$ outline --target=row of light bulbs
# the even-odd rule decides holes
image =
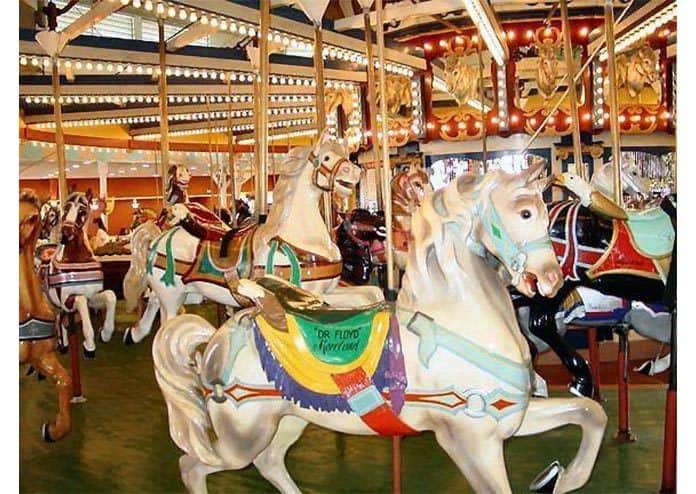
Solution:
[[[317,129],[309,129],[305,130],[292,131],[282,134],[268,136],[268,141],[284,140],[295,137],[312,136],[317,134]],[[251,144],[255,143],[255,138],[249,138],[247,139],[243,139],[239,141],[239,144]]]
[[[156,122],[160,120],[159,115],[146,115],[135,117],[117,117],[97,119],[71,120],[67,120],[63,122],[63,126],[68,127],[110,125],[136,124]],[[175,114],[168,115],[168,120],[179,121],[191,121],[228,118],[229,113],[234,118],[245,118],[253,116],[253,110],[233,110],[232,112],[222,111]],[[266,110],[269,115],[286,115],[311,114],[316,112],[316,107],[312,106],[305,107],[277,108],[270,108]],[[36,124],[36,128],[55,128],[55,121]]]
[[[132,103],[159,104],[159,95],[73,95],[71,96],[62,96],[58,99],[62,105],[83,104],[123,104]],[[254,96],[248,95],[168,95],[168,103],[203,103],[207,100],[211,103],[247,103],[252,102]],[[273,95],[269,98],[271,102],[285,103],[311,103],[314,99],[314,95]],[[55,101],[54,97],[50,95],[28,95],[23,98],[27,104],[44,105],[53,105]]]
[[[206,128],[180,130],[170,131],[169,136],[183,136],[200,135],[209,133],[224,133],[229,131],[229,126],[215,126],[210,129]],[[312,124],[314,120],[310,118],[297,119],[278,121],[269,123],[269,128],[273,129],[278,128]],[[232,131],[237,132],[251,131],[255,128],[254,124],[241,124],[232,126]],[[133,137],[137,140],[144,140],[157,139],[161,138],[161,133],[151,133],[147,134],[143,134]]]
[[[58,59],[59,66],[92,72],[121,73],[133,74],[160,75],[162,69],[158,66],[79,59]],[[253,82],[255,78],[259,81],[260,77],[248,72],[229,72],[187,67],[167,67],[165,71],[167,76],[208,79],[215,80],[226,80],[244,82]],[[316,87],[316,80],[312,78],[287,76],[283,75],[272,75],[268,78],[271,84],[290,85]],[[21,66],[49,67],[51,62],[50,58],[23,54],[18,58]],[[327,80],[325,84],[325,88],[345,88],[355,85],[351,82]]]
[[[617,39],[615,45],[615,51],[620,52],[632,46],[651,35],[658,29],[676,18],[677,14],[675,1],[665,7],[660,11],[652,16]],[[602,61],[607,60],[608,54],[605,47],[600,53],[599,57]]]
[[[259,27],[248,23],[202,10],[198,10],[176,4],[172,2],[154,2],[150,0],[111,0],[118,1],[125,6],[131,5],[136,8],[142,8],[149,12],[154,12],[161,17],[176,19],[212,27],[222,32],[237,33],[243,36],[260,37]],[[275,30],[269,30],[267,37],[269,41],[286,47],[308,51],[312,51],[314,47],[313,40]],[[367,59],[359,52],[336,46],[324,47],[322,55],[324,59],[328,58],[348,61],[367,65]],[[389,63],[384,65],[387,71],[404,75],[413,76],[413,72],[409,67],[394,63]]]

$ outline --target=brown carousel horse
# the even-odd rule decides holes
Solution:
[[[91,197],[78,192],[73,192],[68,197],[63,207],[63,212],[60,244],[51,258],[43,263],[40,271],[45,290],[51,303],[58,309],[67,314],[77,312],[81,319],[84,338],[83,345],[85,358],[94,358],[96,354],[94,331],[90,318],[89,309],[105,309],[104,325],[100,332],[100,337],[103,342],[108,342],[113,336],[116,301],[116,297],[113,291],[103,289],[103,274],[100,263],[95,259],[86,237],[85,227],[89,214]],[[63,343],[67,340],[63,333]]]
[[[34,270],[34,249],[42,227],[39,214],[41,207],[37,197],[32,190],[24,190],[20,195],[19,208],[19,363],[27,363],[57,384],[59,412],[54,422],[42,424],[42,434],[45,441],[52,442],[63,438],[71,431],[71,407],[72,383],[70,375],[62,365],[56,353],[56,338],[54,326],[55,316],[42,290],[40,281]]]
[[[343,261],[342,279],[351,283],[361,285],[369,282],[372,272],[376,267],[382,278],[381,270],[386,262],[384,241],[386,236],[384,214],[380,211],[374,214],[364,209],[356,209],[348,213],[336,232],[337,244],[341,250]],[[400,172],[393,177],[391,184],[392,196],[392,222],[394,263],[400,269],[405,269],[409,245],[412,238],[411,229],[411,216],[420,205],[426,194],[432,191],[428,175],[423,169],[416,168]]]

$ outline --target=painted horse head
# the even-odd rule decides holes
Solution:
[[[171,165],[168,171],[167,192],[167,203],[172,204],[183,203],[187,201],[187,191],[191,176],[189,169],[185,165]]]
[[[442,288],[458,293],[469,283],[471,274],[458,275],[455,266],[460,266],[464,274],[470,268],[462,249],[484,258],[494,256],[511,275],[511,284],[529,298],[537,293],[552,298],[562,286],[563,276],[548,234],[548,213],[541,194],[550,183],[550,178],[537,178],[544,167],[543,159],[519,174],[509,174],[501,170],[491,171],[482,177],[463,175],[445,187],[426,197],[423,204],[415,213],[412,220],[414,247],[410,249],[406,276],[411,286],[434,293],[440,293]]]
[[[51,234],[54,229],[60,222],[60,210],[58,206],[50,201],[46,201],[41,207],[41,212],[40,212],[42,227],[40,238],[47,239],[51,239]]]
[[[396,174],[392,180],[392,208],[393,214],[401,214],[408,215],[412,214],[415,208],[421,205],[425,195],[433,190],[430,184],[428,174],[423,170],[419,168],[414,168],[407,171],[403,171]]]
[[[621,177],[623,193],[631,197],[629,203],[634,202],[639,203],[651,198],[651,186],[650,181],[640,175],[640,168],[634,160],[626,159],[621,159]],[[612,198],[614,189],[613,184],[613,164],[610,162],[603,165],[594,173],[590,183],[596,189],[607,197]]]
[[[83,235],[83,230],[88,219],[90,212],[91,196],[78,192],[73,192],[68,197],[63,207],[63,211],[61,233],[61,244],[67,244],[72,243],[78,235]]]
[[[41,203],[33,190],[25,189],[20,193],[19,204],[19,249],[20,253],[24,248],[32,248],[36,241],[41,230],[42,226],[40,213],[41,209]]]
[[[301,147],[293,148],[288,154],[285,160],[277,169],[280,179],[274,192],[274,201],[277,194],[278,189],[284,189],[281,183],[285,183],[284,178],[299,177],[305,172],[311,173],[311,182],[318,197],[321,192],[328,192],[335,193],[341,197],[349,197],[353,192],[362,175],[362,171],[360,167],[352,163],[348,158],[349,152],[346,146],[332,140],[328,132],[324,130],[314,148]]]

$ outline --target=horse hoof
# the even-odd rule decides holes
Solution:
[[[59,353],[64,355],[68,353],[69,349],[70,348],[66,345],[60,344],[59,343],[58,348]]]
[[[108,339],[104,337],[104,335],[103,330],[99,332],[99,341],[103,343],[108,343],[111,341],[111,337],[108,338]]]
[[[530,491],[540,493],[553,493],[555,487],[563,468],[557,460],[553,462],[533,480],[529,487]]]
[[[35,371],[35,369],[31,364],[27,369],[25,375],[28,376],[32,375]]]
[[[128,327],[125,332],[123,337],[123,341],[126,346],[130,346],[134,344],[135,344],[135,342],[132,337],[132,328]]]
[[[653,366],[653,362],[651,361],[647,361],[638,367],[634,368],[634,371],[647,376],[652,376],[653,374],[652,368]]]
[[[575,396],[580,397],[586,397],[591,398],[593,395],[593,384],[585,380],[578,379],[574,379],[572,383],[569,386],[569,392]]]
[[[37,380],[40,381],[46,380],[46,376],[40,372],[38,372],[37,376]]]
[[[41,429],[42,436],[44,441],[48,443],[52,443],[56,441],[51,437],[48,423],[43,423]]]
[[[89,350],[83,347],[83,350],[85,359],[92,360],[96,358],[96,349],[94,350]]]

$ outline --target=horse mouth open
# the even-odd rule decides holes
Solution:
[[[336,179],[335,182],[336,188],[336,192],[342,195],[347,196],[351,194],[355,190],[356,184],[352,182],[340,179]]]
[[[550,280],[548,285],[545,283],[540,283],[538,277],[533,273],[526,271],[522,277],[522,281],[518,284],[516,288],[527,297],[530,298],[534,297],[537,293],[544,297],[554,297],[560,287],[556,281]]]

